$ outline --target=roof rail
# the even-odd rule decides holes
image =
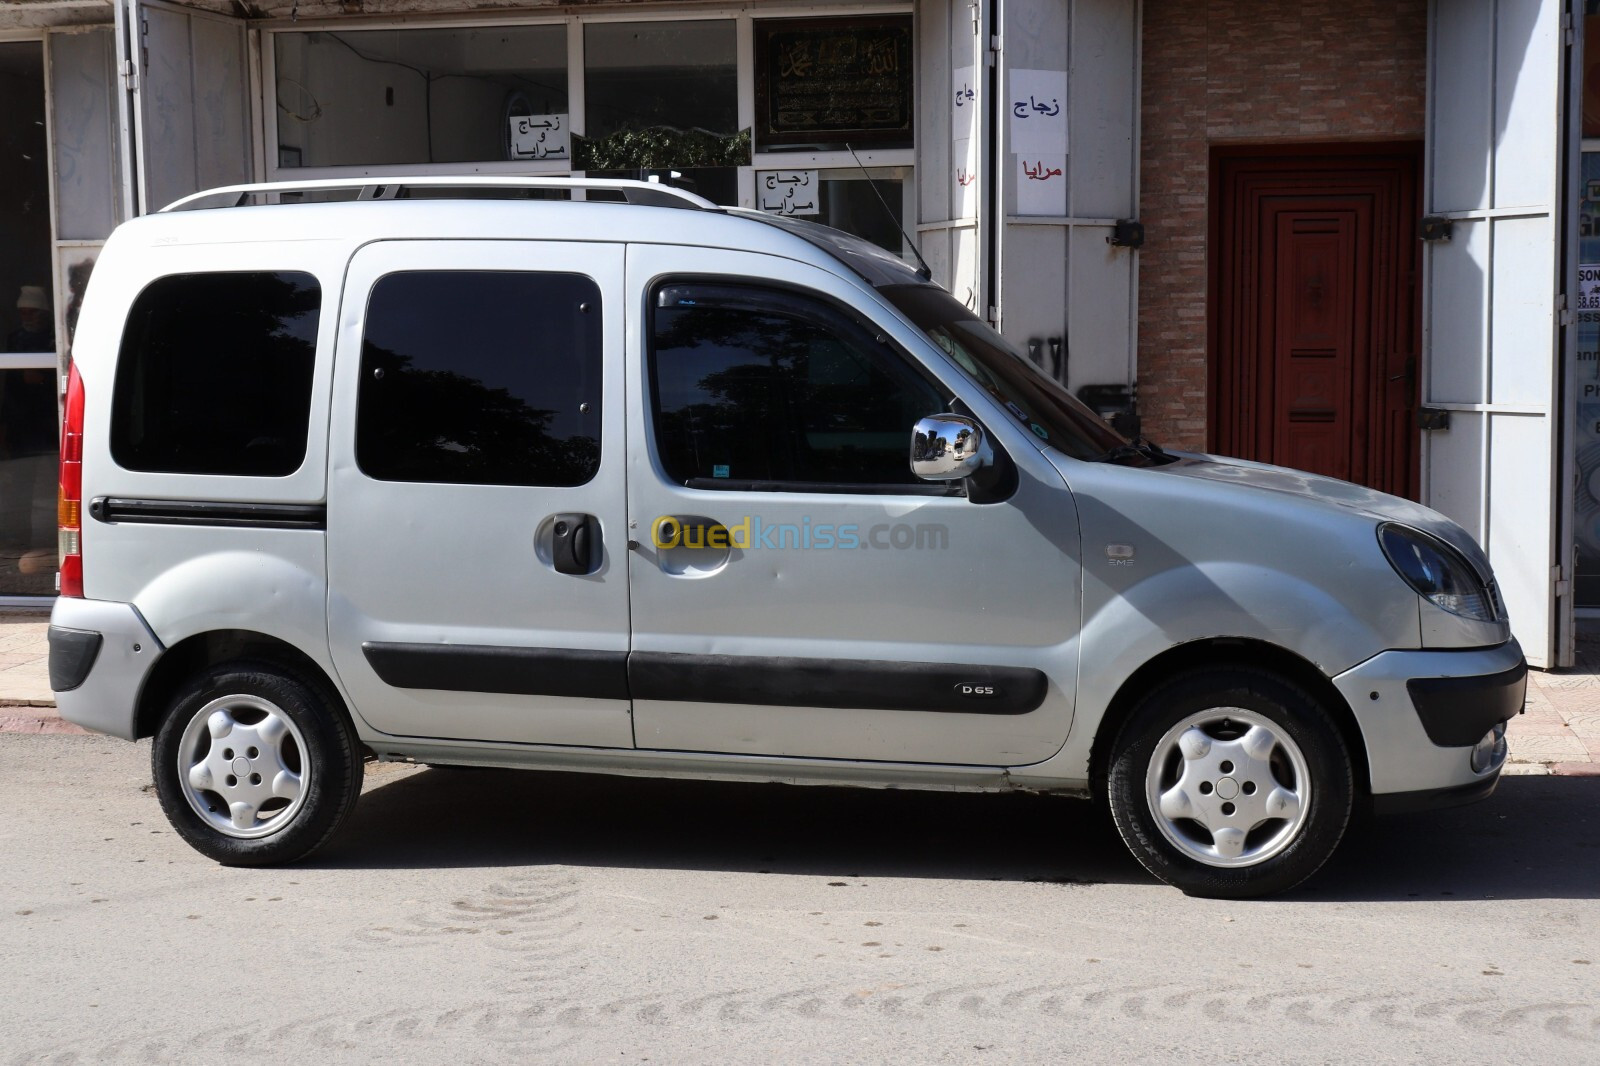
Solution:
[[[358,190],[356,200],[388,200],[398,198],[403,191],[411,188],[514,189],[541,189],[577,191],[604,191],[621,194],[626,202],[632,204],[700,210],[718,210],[718,206],[693,193],[658,183],[619,179],[511,177],[489,176],[440,176],[431,175],[309,180],[234,185],[202,191],[177,200],[160,210],[165,212],[245,206],[252,197],[288,193],[348,190]]]

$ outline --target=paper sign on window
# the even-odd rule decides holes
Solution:
[[[787,216],[820,214],[818,171],[782,170],[757,173],[757,197],[760,210]]]
[[[1067,95],[1067,73],[1055,71],[1016,69],[1011,72],[1007,105],[1011,151],[1020,155],[1062,155],[1068,152]]]
[[[508,117],[511,158],[532,160],[555,159],[566,159],[570,157],[570,140],[568,113],[515,116]]]
[[[953,184],[953,201],[952,218],[975,218],[978,210],[977,157],[974,147],[980,102],[974,67],[956,68],[953,73],[951,102],[952,134],[951,176]]]
[[[1035,155],[1014,155],[1017,162],[1016,182],[1017,194],[1016,214],[1059,217],[1067,214],[1066,176],[1066,155]]]

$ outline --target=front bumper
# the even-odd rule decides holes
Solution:
[[[1471,746],[1494,726],[1522,711],[1527,669],[1519,644],[1513,639],[1492,648],[1384,652],[1333,679],[1354,713],[1363,735],[1375,807],[1382,809],[1414,809],[1469,801],[1490,794],[1505,760],[1476,773],[1470,766]]]
[[[63,718],[90,730],[130,740],[136,739],[138,699],[150,670],[165,650],[132,604],[60,596],[52,609],[50,633],[50,672],[58,711]]]

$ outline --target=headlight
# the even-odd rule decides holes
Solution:
[[[1385,524],[1378,529],[1380,545],[1393,568],[1418,594],[1446,611],[1474,620],[1492,622],[1497,620],[1497,611],[1488,587],[1471,565],[1458,551],[1436,538],[1404,526]]]

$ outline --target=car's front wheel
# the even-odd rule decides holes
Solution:
[[[326,842],[344,821],[359,794],[363,775],[361,748],[347,717],[332,697],[292,672],[272,664],[240,661],[212,666],[176,695],[156,733],[152,750],[152,774],[163,810],[177,832],[196,850],[226,865],[266,865],[300,860]]]
[[[1313,697],[1284,678],[1263,671],[1232,669],[1186,672],[1150,692],[1138,703],[1114,742],[1106,783],[1107,799],[1120,834],[1142,864],[1154,875],[1194,895],[1229,899],[1284,892],[1311,876],[1332,855],[1344,832],[1352,809],[1353,779],[1350,758],[1337,727]]]

